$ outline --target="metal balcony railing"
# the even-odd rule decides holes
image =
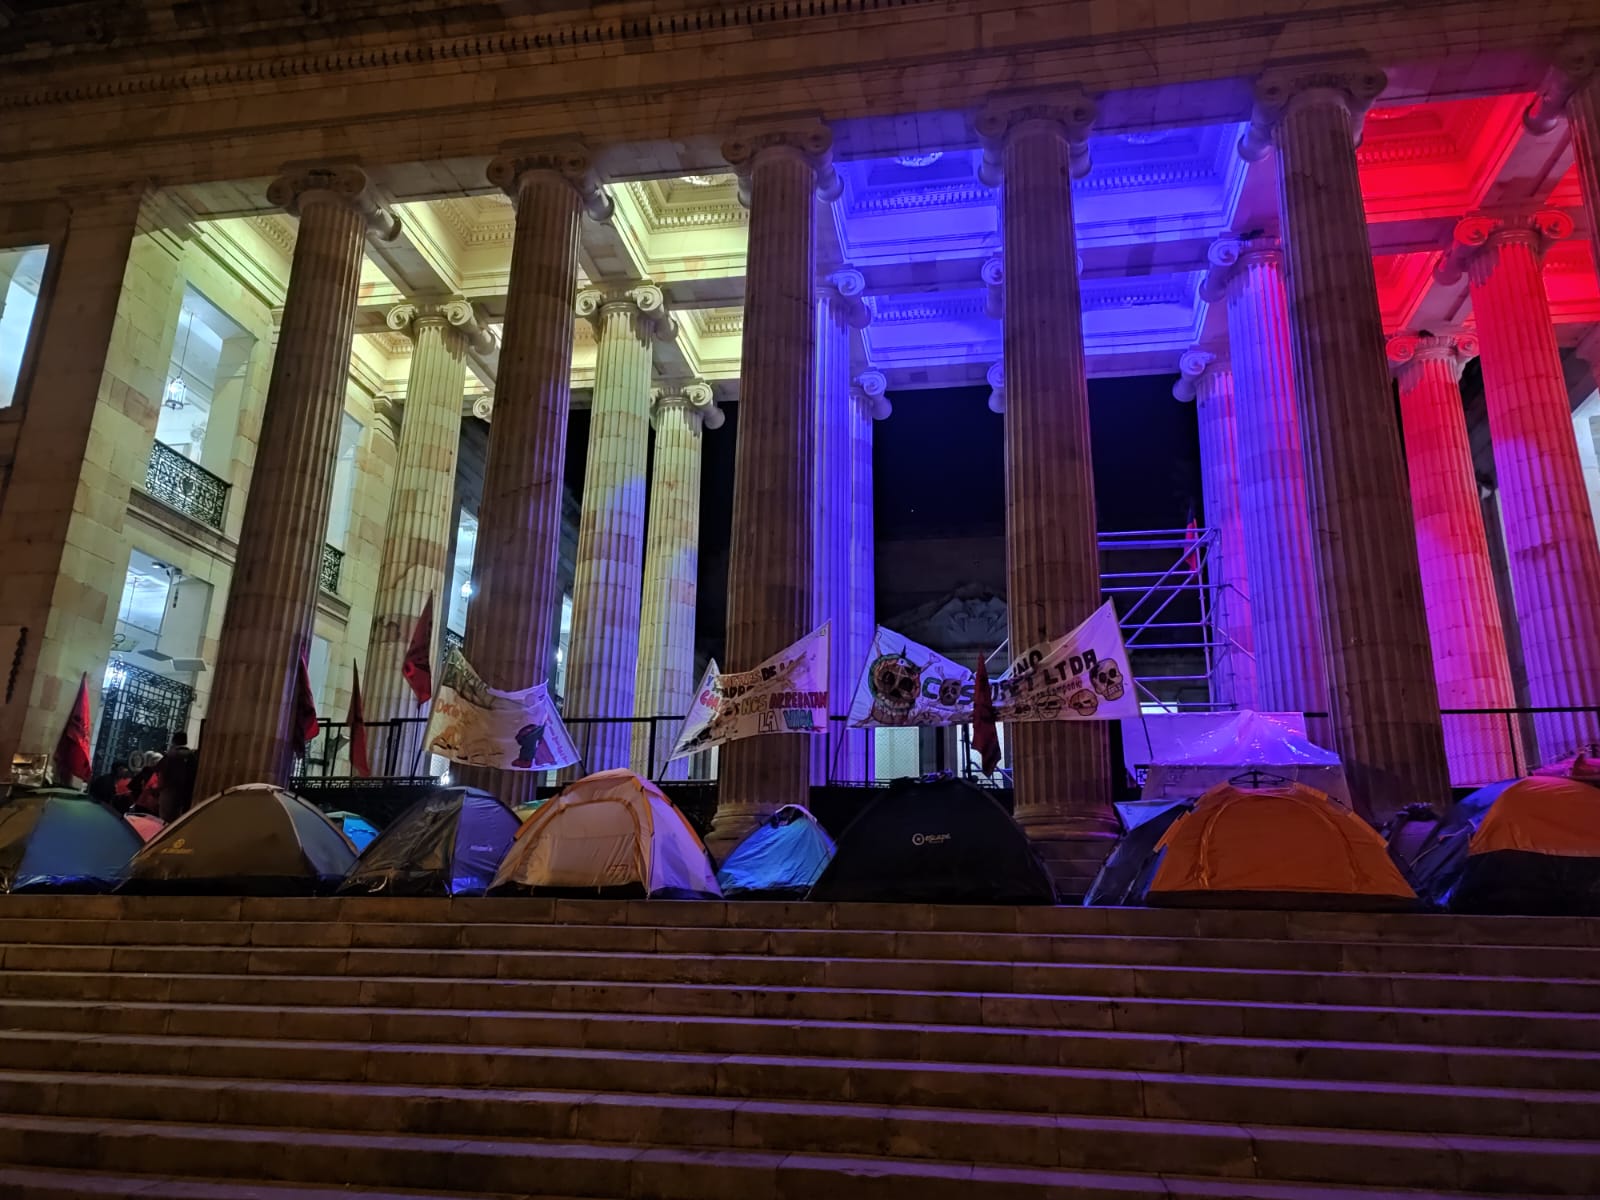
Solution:
[[[322,548],[322,554],[319,570],[319,585],[322,590],[332,595],[339,595],[342,575],[342,568],[345,555],[342,550],[325,543]]]
[[[230,485],[201,466],[160,441],[154,441],[143,487],[149,495],[171,509],[220,531],[224,529],[224,518]]]

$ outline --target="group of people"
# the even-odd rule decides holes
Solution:
[[[171,743],[165,751],[150,751],[134,756],[132,762],[115,761],[109,771],[94,778],[89,785],[89,794],[123,813],[136,810],[159,816],[163,822],[170,823],[187,812],[192,802],[197,769],[197,752],[189,746],[186,733],[180,730],[173,735]]]

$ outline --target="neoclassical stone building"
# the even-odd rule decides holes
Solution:
[[[522,9],[370,0],[338,5],[66,3],[0,19],[0,455],[0,631],[10,658],[0,757],[48,750],[81,676],[187,689],[188,721],[204,721],[203,788],[286,775],[291,758],[290,695],[304,655],[323,710],[340,716],[358,665],[373,719],[414,712],[398,670],[413,619],[430,596],[492,685],[516,689],[555,675],[570,719],[681,712],[695,683],[695,577],[702,445],[738,405],[725,667],[742,670],[831,618],[836,690],[860,665],[874,621],[873,422],[916,419],[916,389],[986,381],[1006,437],[1008,633],[1016,646],[1060,634],[1100,602],[1087,378],[1182,371],[1176,394],[1197,406],[1220,652],[1209,673],[1217,703],[1317,714],[1372,816],[1511,770],[1504,719],[1439,710],[1600,707],[1600,553],[1594,387],[1600,77],[1587,4],[1487,2],[1156,5],[865,0]],[[1019,818],[1066,875],[1087,869],[1112,833],[1108,739],[1099,725],[1035,725],[1009,731]],[[801,798],[819,766],[804,738],[764,738],[725,749],[715,840],[736,837],[773,805]],[[1548,757],[1600,733],[1593,712],[1540,714],[1529,734]],[[649,764],[637,730],[595,725],[588,765]],[[561,485],[573,404],[589,409],[584,488],[572,513]],[[1481,363],[1481,415],[1462,406],[1461,370]],[[496,780],[508,800],[531,782]]]

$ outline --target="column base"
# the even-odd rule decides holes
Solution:
[[[715,864],[719,866],[726,859],[727,855],[769,816],[774,809],[751,806],[741,806],[736,808],[719,808],[713,820],[711,830],[704,839],[704,843]]]

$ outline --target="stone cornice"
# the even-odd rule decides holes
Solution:
[[[749,212],[739,201],[737,195],[704,203],[677,203],[666,197],[658,181],[632,181],[625,184],[643,217],[647,231],[652,235],[669,232],[748,225]]]

